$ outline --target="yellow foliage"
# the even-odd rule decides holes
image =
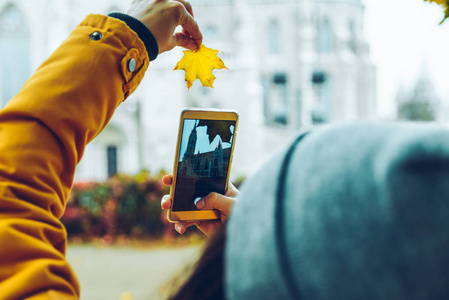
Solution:
[[[212,69],[227,69],[222,60],[217,56],[218,50],[211,49],[204,46],[205,45],[200,45],[199,49],[196,52],[185,49],[183,58],[178,62],[174,69],[175,70],[185,70],[185,79],[187,83],[187,88],[190,89],[194,80],[199,79],[203,86],[207,86],[212,87],[213,84],[216,77],[212,73]]]
[[[120,300],[133,300],[134,298],[133,294],[129,292],[125,292],[120,295]]]
[[[439,5],[443,6],[445,10],[445,14],[444,19],[440,22],[443,23],[449,16],[449,0],[425,0],[423,1],[428,1],[432,3],[433,2],[438,4]]]
[[[447,1],[445,0],[423,0],[425,1],[434,2],[440,5],[447,5]]]

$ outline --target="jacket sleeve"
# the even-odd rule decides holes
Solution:
[[[136,89],[149,65],[148,53],[138,35],[120,20],[99,15],[90,15],[74,30],[70,36],[35,73],[24,86],[18,95],[14,97],[0,113],[0,299],[79,299],[79,285],[77,277],[65,257],[66,247],[66,230],[59,220],[63,213],[67,198],[73,182],[75,167],[82,157],[86,144],[98,135],[110,120],[117,106]],[[136,68],[128,67],[131,59],[135,60]]]

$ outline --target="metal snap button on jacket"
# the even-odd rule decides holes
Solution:
[[[97,41],[101,39],[102,37],[101,33],[97,32],[95,32],[91,34],[91,39],[95,41]]]
[[[131,58],[128,63],[128,68],[129,72],[134,72],[136,68],[136,60],[133,58]]]

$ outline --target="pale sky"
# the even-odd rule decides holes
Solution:
[[[449,85],[446,78],[449,67],[449,20],[439,26],[444,14],[443,10],[440,6],[421,0],[363,0],[366,6],[365,31],[367,39],[371,46],[371,56],[377,66],[377,97],[379,102],[378,110],[381,117],[387,118],[394,114],[395,100],[398,86],[411,87],[418,77],[421,70],[425,69],[432,80],[437,94],[443,102],[447,103],[449,99]]]
[[[209,152],[215,150],[221,140],[222,148],[230,148],[232,144],[233,135],[230,141],[231,143],[226,143],[222,142],[220,137],[217,135],[210,145],[209,142],[209,138],[207,134],[207,126],[197,127],[197,142],[195,150],[195,155],[198,151],[201,153]],[[187,148],[188,140],[195,123],[199,120],[185,119],[184,121],[182,142],[181,143],[180,155],[179,160],[181,161]],[[231,126],[230,129],[233,134],[234,131],[234,126]]]

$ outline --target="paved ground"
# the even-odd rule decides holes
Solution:
[[[196,259],[200,250],[200,246],[165,247],[139,248],[100,247],[93,245],[69,245],[67,256],[78,275],[81,285],[81,299],[96,300],[151,300],[166,299],[173,278],[183,270],[185,266]]]

